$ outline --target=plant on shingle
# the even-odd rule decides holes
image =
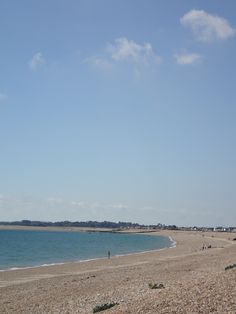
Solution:
[[[152,289],[161,289],[165,288],[164,284],[162,283],[158,284],[154,283],[156,284],[150,283],[149,284],[149,288]]]
[[[104,303],[106,304],[98,305],[97,306],[93,308],[93,313],[97,313],[111,308],[115,306],[116,305],[118,305],[118,303]]]
[[[231,264],[233,265],[229,265],[225,267],[225,270],[228,270],[236,267],[236,264]]]

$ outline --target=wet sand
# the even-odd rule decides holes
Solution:
[[[151,234],[171,236],[177,243],[177,247],[173,248],[104,259],[27,269],[0,272],[0,313],[92,313],[95,306],[107,303],[120,303],[103,313],[202,313],[236,313],[236,268],[226,271],[224,270],[225,266],[236,263],[236,248],[235,233],[211,233],[171,231],[162,231]],[[149,289],[149,283],[156,284],[163,283],[165,289]],[[202,250],[202,245],[211,246],[211,248]]]

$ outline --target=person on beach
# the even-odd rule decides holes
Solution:
[[[108,249],[108,259],[110,259],[110,251]]]

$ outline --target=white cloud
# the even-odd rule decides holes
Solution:
[[[125,37],[115,39],[113,43],[108,43],[104,50],[100,55],[96,55],[86,58],[84,62],[96,68],[105,71],[115,70],[117,64],[123,62],[131,63],[133,65],[134,73],[135,78],[139,78],[141,74],[141,66],[157,65],[162,63],[162,58],[154,52],[151,44],[149,43],[140,44],[126,38]]]
[[[81,208],[85,208],[88,207],[88,203],[83,201],[71,201],[71,205],[74,206]]]
[[[45,64],[45,59],[43,57],[41,52],[39,52],[35,54],[29,62],[29,66],[31,70],[35,71],[40,68]]]
[[[202,56],[196,53],[183,53],[179,54],[175,54],[174,56],[175,58],[177,63],[181,65],[188,65],[195,64],[201,62],[202,58]]]
[[[85,63],[86,62],[97,68],[104,70],[110,70],[112,67],[112,63],[108,60],[107,60],[104,58],[99,57],[95,56],[92,56],[92,57],[85,59]]]
[[[107,205],[108,209],[109,207],[113,209],[119,209],[117,210],[122,209],[129,209],[129,206],[125,204],[121,203],[117,203],[113,204]]]
[[[0,91],[0,101],[3,101],[7,99],[8,97],[8,95],[4,93],[1,93]]]
[[[203,10],[191,10],[182,17],[180,21],[183,26],[190,27],[193,31],[197,39],[204,42],[208,42],[215,39],[219,39],[223,40],[232,37],[236,34],[236,30],[230,26],[229,22],[225,19],[216,15],[212,15],[208,13]]]
[[[55,197],[51,197],[47,199],[47,202],[53,205],[55,204],[59,204],[63,203],[63,199],[61,198]]]
[[[127,209],[129,208],[128,205],[121,203],[107,203],[95,202],[77,201],[71,201],[71,205],[79,208],[94,209],[99,209],[99,210],[103,209],[107,210],[108,209]]]
[[[107,49],[107,51],[111,54],[111,58],[115,61],[132,61],[136,63],[148,64],[152,63],[159,64],[162,62],[161,57],[154,53],[152,46],[150,43],[146,43],[142,45],[135,42],[124,37],[120,38],[115,39],[115,43],[113,44],[108,44]]]

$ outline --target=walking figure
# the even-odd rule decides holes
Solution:
[[[108,259],[110,259],[110,251],[108,249]]]

